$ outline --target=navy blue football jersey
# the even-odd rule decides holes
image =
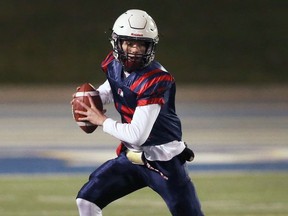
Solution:
[[[143,146],[158,145],[167,143],[175,140],[182,141],[181,123],[175,111],[175,98],[176,88],[174,79],[171,74],[166,71],[157,61],[153,61],[150,65],[138,71],[132,71],[128,77],[125,76],[121,63],[115,59],[112,52],[111,52],[101,64],[102,69],[105,73],[110,84],[113,96],[115,106],[121,117],[122,123],[130,123],[133,117],[133,115],[137,106],[142,106],[150,104],[157,104],[161,105],[161,110],[158,116],[150,134]]]

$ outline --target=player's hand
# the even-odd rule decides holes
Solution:
[[[72,103],[76,102],[80,104],[82,107],[86,109],[86,111],[75,110],[75,114],[76,113],[83,115],[84,117],[78,119],[81,121],[88,121],[93,124],[96,125],[102,126],[104,121],[108,118],[107,117],[104,113],[107,111],[105,110],[101,111],[98,109],[96,107],[91,96],[89,94],[88,96],[91,107],[88,106],[84,103],[83,102],[73,98]]]

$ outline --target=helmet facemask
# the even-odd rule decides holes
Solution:
[[[152,62],[155,56],[155,52],[157,41],[154,40],[150,38],[141,38],[125,36],[120,36],[115,33],[112,33],[111,43],[112,43],[115,58],[119,60],[123,66],[125,71],[130,72],[144,68]],[[123,50],[122,45],[124,41],[140,41],[145,43],[145,45],[146,49],[144,54],[139,54],[129,53],[125,50]]]

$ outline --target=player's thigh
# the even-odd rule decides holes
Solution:
[[[85,199],[89,201],[94,203],[101,208],[105,207],[107,205],[111,202],[132,192],[146,186],[142,179],[140,177],[138,167],[129,161],[123,153],[120,156],[114,159],[108,161],[95,170],[90,176],[88,182],[82,187],[77,196],[79,198]]]
[[[176,157],[171,160],[166,162],[151,162],[151,165],[163,173],[169,179],[165,179],[160,175],[155,173],[150,173],[152,181],[150,186],[164,199],[171,212],[173,216],[179,215],[183,216],[190,215],[202,215],[199,201],[193,184],[189,176],[186,168],[186,164],[184,164]]]

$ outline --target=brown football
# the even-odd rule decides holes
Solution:
[[[94,102],[96,107],[100,110],[103,111],[103,105],[100,97],[98,93],[94,87],[89,83],[86,83],[80,86],[75,95],[75,98],[77,98],[77,100],[81,101],[87,105],[87,106],[91,107],[88,96],[89,95],[91,96]],[[88,121],[83,121],[77,120],[82,117],[83,117],[83,115],[75,113],[75,110],[86,111],[86,109],[76,102],[75,101],[72,105],[72,113],[75,120],[80,128],[87,133],[92,133],[97,127],[97,125],[92,124]]]

